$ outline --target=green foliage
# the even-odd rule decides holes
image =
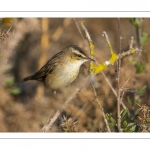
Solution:
[[[134,123],[126,121],[130,119],[129,118],[130,114],[128,109],[124,109],[120,112],[121,120],[121,127],[123,132],[136,132],[137,125]],[[117,125],[116,122],[117,122],[112,116],[112,114],[106,114],[106,120],[108,121],[108,125],[115,128],[113,129],[116,131],[118,131]]]
[[[21,90],[17,87],[15,85],[15,81],[14,77],[8,77],[6,80],[5,84],[8,92],[12,95],[15,96],[21,93]]]
[[[109,126],[116,126],[116,122],[114,118],[113,119],[112,114],[108,114],[107,112],[106,117],[107,122],[108,120]]]
[[[14,82],[14,77],[10,77],[6,79],[6,86],[13,86]]]
[[[10,89],[10,94],[15,95],[17,95],[21,93],[21,90],[17,87],[13,87],[15,88]]]
[[[121,118],[121,122],[123,122],[127,116],[128,114],[128,109],[124,109],[120,112]]]
[[[124,133],[125,132],[135,132],[136,126],[134,123],[128,123],[127,120],[130,115],[129,110],[127,109],[123,109],[120,114],[121,116],[121,127]]]
[[[127,124],[127,125],[124,129],[123,127],[123,132],[135,132],[136,128],[136,125],[134,123],[131,123]]]
[[[149,107],[145,105],[140,106],[139,104],[140,101],[141,103],[141,99],[140,97],[146,92],[147,86],[145,85],[142,87],[140,87],[136,89],[136,96],[135,98],[135,94],[132,99],[129,97],[127,97],[128,101],[129,103],[130,101],[131,106],[134,107],[137,105],[139,105],[140,107],[140,109],[135,110],[135,108],[131,109],[134,111],[132,115],[132,120],[136,121],[140,121],[140,124],[138,124],[138,127],[140,127],[140,129],[137,129],[141,132],[145,132],[150,131],[149,127],[150,125],[150,111]],[[131,19],[128,19],[133,26],[134,26],[136,31],[136,35],[137,41],[139,48],[143,48],[147,43],[149,35],[149,34],[143,31],[143,27],[142,25],[143,19],[133,18],[129,18]],[[143,72],[146,68],[146,63],[139,60],[136,60],[131,57],[130,59],[129,59],[131,63],[135,66],[136,72],[138,74]],[[128,126],[125,121],[123,125],[127,127],[123,130],[125,131],[128,130],[130,131],[134,131],[136,129],[136,125],[132,124],[128,124]],[[142,54],[146,54],[147,52],[148,51],[144,50],[143,49]]]
[[[128,19],[132,25],[133,25],[137,28],[140,28],[141,26],[140,20],[137,18],[128,18]]]
[[[146,63],[145,62],[141,62],[140,60],[140,62],[136,60],[132,57],[130,57],[129,60],[135,67],[136,69],[136,73],[139,74],[143,72],[146,68]]]
[[[148,34],[149,33],[143,32],[141,38],[141,45],[143,46],[147,44]]]
[[[137,87],[137,91],[136,94],[140,96],[141,96],[146,92],[147,86],[145,84],[145,86],[138,88]]]
[[[108,125],[111,127],[114,127],[114,129],[117,133],[118,132],[117,123],[116,125],[116,120],[113,118],[111,112],[109,115],[108,112],[105,116],[107,121],[108,121]]]
[[[136,73],[138,73],[138,74],[143,72],[144,71],[146,67],[146,63],[144,62],[137,62],[139,63],[135,64],[136,69]]]

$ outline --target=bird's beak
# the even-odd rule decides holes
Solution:
[[[93,59],[88,57],[88,60],[92,61],[96,61]]]

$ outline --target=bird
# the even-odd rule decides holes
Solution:
[[[94,61],[93,59],[89,57],[84,53],[83,49],[76,45],[68,45],[50,59],[47,62],[41,69],[34,74],[23,79],[23,81],[34,80],[40,81],[44,83],[45,87],[49,89],[56,90],[62,87],[64,87],[68,85],[74,81],[78,75],[79,73],[80,68],[83,63],[87,61]]]

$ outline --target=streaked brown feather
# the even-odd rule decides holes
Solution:
[[[58,55],[61,55],[62,52],[60,52],[58,53],[51,58],[41,69],[34,74],[30,76],[23,79],[23,81],[32,80],[34,80],[43,81],[46,76],[51,73],[53,73],[54,68],[58,65],[57,59],[58,61]]]

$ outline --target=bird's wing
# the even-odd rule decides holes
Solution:
[[[43,81],[43,80],[48,74],[53,73],[54,69],[59,63],[58,64],[59,58],[58,60],[59,55],[63,54],[60,52],[56,54],[41,68],[41,69],[34,74],[26,78],[24,78],[24,81],[30,80],[34,80]]]
[[[59,64],[57,62],[51,63],[53,62],[47,62],[40,70],[33,75],[32,74],[32,79],[33,79],[41,81],[44,79],[42,78],[46,78],[44,77],[51,73],[53,73],[54,68]]]

